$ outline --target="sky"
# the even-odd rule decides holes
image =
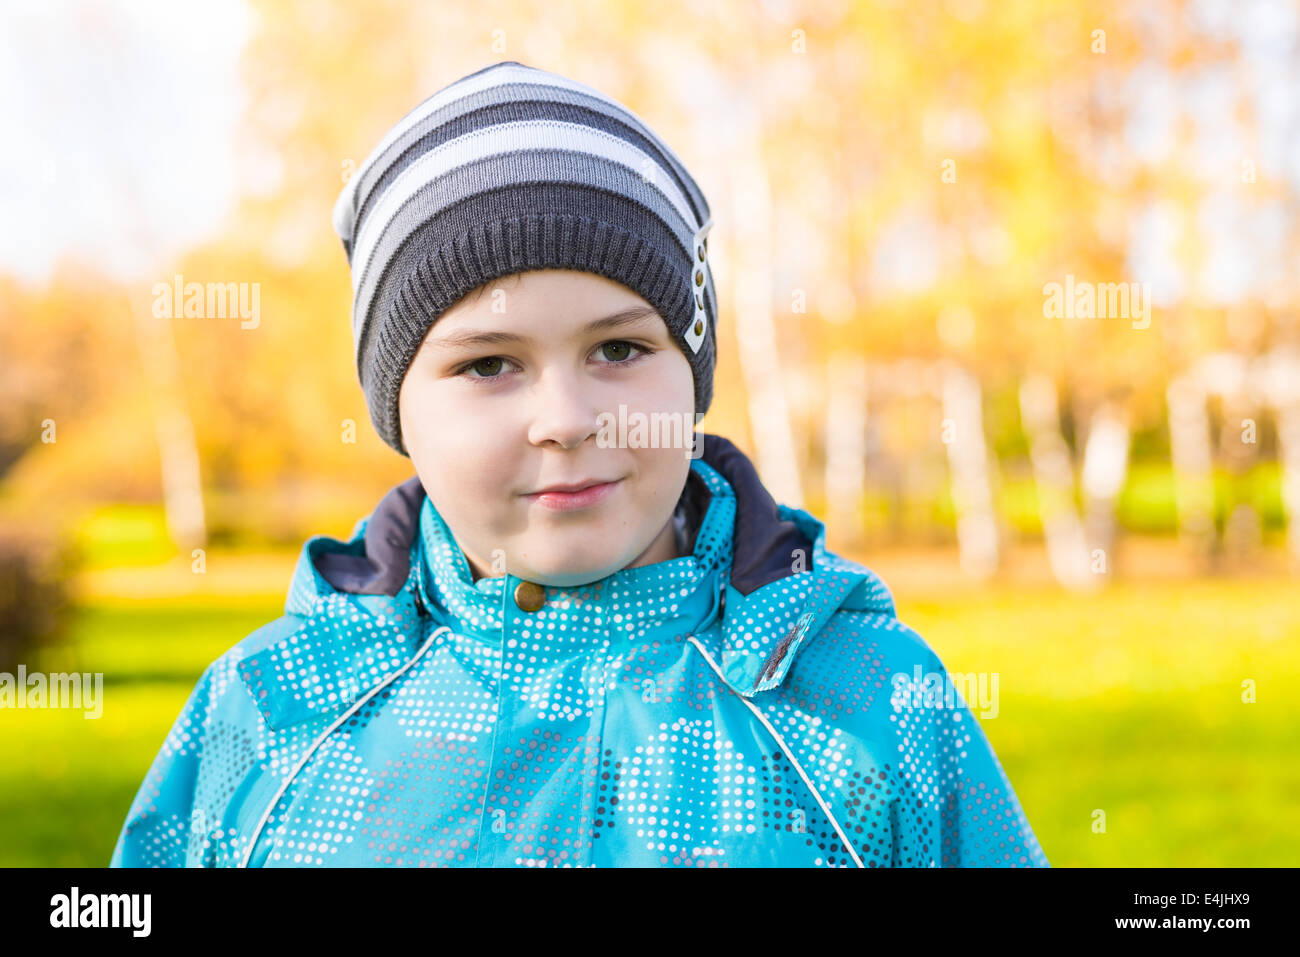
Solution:
[[[9,227],[0,232],[0,269],[38,285],[46,279],[61,252],[99,262],[105,272],[122,280],[152,275],[174,254],[218,232],[239,191],[234,132],[244,108],[238,61],[255,25],[255,15],[242,0],[138,0],[116,4],[47,0],[20,0],[0,5],[0,123],[8,142],[0,152],[0,206]]]

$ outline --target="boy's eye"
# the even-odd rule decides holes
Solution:
[[[626,341],[612,341],[601,344],[600,348],[606,358],[616,363],[624,361],[633,355],[632,350],[644,351],[634,344]],[[613,349],[613,352],[605,351]]]
[[[501,364],[503,360],[502,357],[486,357],[468,364],[461,371],[468,372],[472,370],[482,373],[482,377],[494,377],[500,370]]]

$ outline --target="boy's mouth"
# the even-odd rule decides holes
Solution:
[[[621,478],[609,481],[595,480],[586,480],[564,485],[554,485],[522,496],[531,504],[537,504],[552,510],[565,511],[589,507],[602,501],[612,494],[622,480]]]

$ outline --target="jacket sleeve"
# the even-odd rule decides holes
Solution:
[[[898,622],[897,629],[913,634],[920,650],[906,676],[901,669],[892,672],[886,707],[897,759],[893,777],[896,798],[890,802],[891,865],[909,867],[1050,867],[1009,779],[964,695],[982,682],[984,691],[996,691],[992,675],[951,675],[935,653],[910,629]],[[974,698],[975,706],[995,705],[996,698],[982,702]],[[918,676],[917,660],[923,665]]]
[[[802,651],[785,689],[786,708],[819,734],[805,753],[829,793],[840,796],[845,834],[853,841],[862,865],[870,867],[1045,867],[1050,866],[1008,778],[964,695],[968,676],[952,676],[922,637],[895,616],[891,601],[870,609],[842,611]],[[992,715],[993,695],[970,700],[978,711]],[[992,675],[985,675],[985,691],[993,690]]]
[[[203,752],[205,727],[211,703],[211,683],[214,664],[205,670],[173,724],[160,750],[154,759],[131,805],[111,858],[109,867],[185,867],[187,863],[192,831],[203,834],[207,822],[194,822],[196,785]]]

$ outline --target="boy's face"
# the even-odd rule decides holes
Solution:
[[[659,315],[645,300],[623,285],[590,273],[550,269],[510,275],[463,298],[434,322],[403,380],[398,400],[402,437],[424,488],[463,550],[476,578],[506,573],[547,585],[568,586],[592,582],[623,568],[676,558],[671,517],[689,472],[694,403],[692,369]],[[627,437],[642,418],[645,437],[662,434],[654,413],[672,413],[681,425],[675,447],[616,447],[598,439],[605,412],[613,419],[603,432],[617,438],[620,403],[625,406]],[[541,489],[610,482],[583,495],[537,495]],[[589,323],[622,314],[625,321],[588,330]],[[667,444],[648,439],[617,443],[622,446]],[[463,342],[469,335],[488,335],[487,341]]]

